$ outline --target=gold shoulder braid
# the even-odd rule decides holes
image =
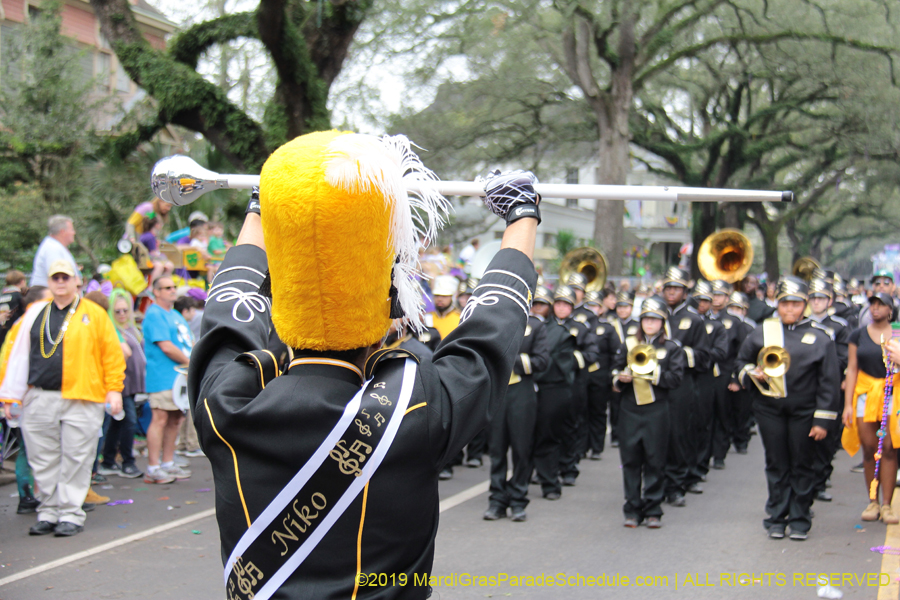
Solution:
[[[78,306],[80,298],[76,297],[65,318],[58,334],[58,338],[54,341],[49,329],[49,316],[53,303],[52,299],[48,304],[43,316],[39,335],[40,349],[43,358],[48,359],[54,355],[57,348],[64,338],[68,325]],[[44,335],[45,327],[47,332],[47,337],[52,345],[49,355],[45,350]]]

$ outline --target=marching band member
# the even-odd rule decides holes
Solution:
[[[848,322],[835,315],[832,309],[833,298],[832,285],[827,279],[814,277],[809,283],[809,301],[810,311],[809,320],[813,326],[821,328],[834,341],[841,375],[838,379],[833,410],[840,413],[843,409],[844,401],[841,385],[848,362],[848,342],[851,331]],[[833,471],[832,463],[840,438],[840,421],[836,421],[828,431],[826,439],[816,442],[814,466],[816,474],[815,499],[829,503],[833,498],[825,486]],[[833,272],[816,269],[819,274],[833,277]]]
[[[420,233],[432,240],[449,204],[438,194],[408,195],[407,184],[432,178],[403,136],[384,137],[329,131],[300,136],[277,149],[262,167],[259,203],[251,203],[237,245],[228,251],[210,293],[188,374],[191,411],[203,449],[212,464],[227,594],[231,599],[304,598],[425,598],[430,591],[413,582],[432,571],[439,505],[437,472],[489,421],[504,397],[520,345],[509,340],[523,338],[536,277],[531,257],[540,216],[531,173],[514,172],[487,180],[487,207],[507,222],[502,248],[493,259],[455,328],[443,341],[429,364],[399,350],[378,351],[394,318],[415,327],[421,322],[421,292],[415,278]],[[271,326],[295,354],[287,372],[278,375],[273,358],[264,351]],[[412,585],[366,584],[364,573],[390,573]]]
[[[611,374],[612,362],[619,351],[621,344],[618,331],[620,327],[614,313],[607,312],[604,318],[598,319],[594,324],[597,347],[597,361],[588,366],[587,401],[587,442],[585,450],[589,452],[589,459],[600,460],[604,451],[607,425],[607,408],[609,404],[611,422],[613,409],[612,404]],[[612,294],[608,289],[603,293]]]
[[[823,439],[837,415],[831,408],[839,374],[837,358],[833,342],[823,330],[809,326],[810,322],[802,317],[807,301],[807,283],[795,277],[788,276],[780,280],[776,289],[777,317],[768,319],[748,336],[740,350],[737,364],[744,365],[738,376],[743,386],[755,393],[754,410],[765,452],[768,498],[765,509],[769,516],[763,522],[771,539],[784,539],[786,526],[790,526],[790,539],[798,541],[806,540],[811,524],[810,506],[814,495],[815,474],[813,468],[814,442]],[[789,356],[789,368],[781,375],[766,375],[760,365],[760,350],[774,348],[785,350]],[[756,392],[756,386],[765,393]]]
[[[590,323],[576,320],[574,313],[576,295],[573,289],[566,286],[560,286],[555,290],[553,312],[558,322],[569,331],[570,335],[577,341],[574,356],[576,361],[574,381],[572,385],[572,400],[563,423],[560,453],[560,475],[564,486],[574,486],[579,473],[578,464],[585,451],[585,444],[582,435],[586,433],[587,391],[589,371],[592,365],[598,361],[598,346],[595,331],[591,329]]]
[[[526,520],[526,508],[529,502],[527,495],[530,477],[534,467],[533,458],[534,434],[537,415],[537,397],[534,380],[534,374],[545,370],[549,366],[550,354],[544,322],[541,317],[530,315],[518,356],[514,365],[505,400],[492,420],[490,427],[490,447],[491,469],[489,507],[482,517],[486,520],[494,520],[505,517],[509,507],[512,521],[521,522]],[[508,478],[507,453],[512,450],[512,476]]]
[[[726,333],[726,358],[718,364],[720,376],[716,377],[716,393],[713,417],[711,445],[709,451],[701,461],[703,465],[708,465],[711,457],[713,461],[712,468],[720,470],[725,468],[725,457],[732,440],[736,404],[728,386],[732,383],[738,351],[746,335],[740,336],[740,326],[741,320],[729,314],[727,309],[731,287],[728,283],[722,280],[715,280],[711,282],[712,288],[712,301],[709,312],[705,314],[709,320],[721,323]]]
[[[735,342],[737,349],[728,386],[734,417],[731,440],[736,453],[745,455],[751,438],[753,396],[749,390],[743,389],[738,378],[738,371],[741,366],[737,361],[737,356],[744,341],[758,325],[746,316],[749,308],[749,301],[747,295],[742,292],[735,291],[730,295],[727,307],[728,314],[737,320],[735,336]],[[727,452],[727,446],[726,451],[717,456],[722,459],[724,467],[724,457]]]
[[[728,378],[722,368],[728,360],[730,341],[730,333],[720,321],[710,316],[710,308],[713,296],[711,282],[701,280],[696,283],[692,294],[697,310],[703,318],[710,344],[709,351],[711,367],[705,372],[698,374],[697,379],[698,398],[693,427],[695,434],[696,461],[692,467],[689,481],[704,481],[709,471],[709,462],[712,455],[712,445],[716,410],[724,401],[724,394]]]
[[[575,354],[577,347],[576,339],[554,314],[555,299],[546,288],[537,287],[531,311],[544,322],[550,359],[546,369],[537,373],[534,379],[538,385],[538,412],[534,446],[534,464],[537,477],[542,489],[543,497],[548,500],[558,500],[561,495],[559,476],[561,448],[565,419],[572,403],[572,391],[577,365]]]
[[[625,348],[617,355],[613,383],[622,393],[619,420],[620,450],[625,496],[623,511],[625,516],[624,527],[635,528],[645,520],[648,528],[661,528],[662,504],[665,491],[665,471],[670,419],[668,402],[671,391],[679,387],[685,368],[685,356],[680,343],[667,338],[663,325],[668,315],[668,310],[663,301],[655,296],[642,302],[639,328],[635,334],[626,339]],[[658,363],[650,374],[636,378],[627,364],[627,352],[641,344],[650,344],[655,350]]]
[[[871,493],[885,398],[886,369],[883,343],[891,337],[890,319],[894,309],[893,298],[886,292],[876,292],[869,299],[869,312],[872,322],[853,331],[849,337],[848,365],[846,370],[843,446],[853,456],[862,445],[866,490],[869,494],[870,502],[862,514],[862,520],[869,521],[881,520],[886,524],[896,524],[900,521],[890,508],[897,479],[897,456],[895,439],[900,439],[900,432],[895,408],[891,408],[888,426],[883,432],[883,446],[880,460],[878,485],[881,490],[881,506],[877,500],[877,494]]]
[[[632,318],[636,294],[630,291],[621,291],[616,294],[616,319],[607,319],[615,330],[620,348],[624,345],[626,336],[635,335],[639,326],[639,322]],[[618,420],[621,397],[621,393],[612,388],[609,401],[610,435],[610,445],[615,448],[619,446],[618,427]]]
[[[703,493],[697,478],[692,476],[691,471],[697,460],[696,446],[693,439],[692,416],[698,403],[697,376],[709,369],[709,339],[703,319],[695,308],[687,303],[688,273],[679,267],[668,267],[663,283],[663,296],[672,314],[668,323],[667,336],[681,343],[686,356],[686,370],[678,388],[670,392],[669,413],[672,423],[666,469],[666,490],[667,502],[674,506],[686,506],[684,492]]]

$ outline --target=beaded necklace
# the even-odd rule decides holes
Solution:
[[[64,338],[68,325],[78,306],[80,299],[77,297],[69,309],[58,334],[58,338],[54,340],[50,332],[49,321],[49,315],[54,301],[49,302],[43,316],[39,338],[41,354],[43,358],[48,359],[54,355],[57,348]],[[45,350],[45,328],[46,330],[46,335],[52,346],[48,355]]]
[[[870,488],[870,500],[876,502],[879,479],[880,461],[883,454],[884,438],[888,429],[890,413],[893,397],[893,370],[890,353],[884,340],[884,335],[882,334],[880,339],[883,352],[883,358],[886,368],[886,373],[884,389],[884,397],[883,412],[879,429],[876,434],[878,438],[878,442],[877,451],[874,457],[876,461],[874,475]],[[886,496],[891,492],[883,490],[883,495]]]

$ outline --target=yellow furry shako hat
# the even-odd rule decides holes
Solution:
[[[426,191],[414,193],[408,189],[409,183],[435,181],[435,175],[424,167],[404,136],[378,137],[347,132],[329,131],[303,135],[278,148],[263,165],[260,183],[260,202],[271,284],[273,322],[280,339],[294,349],[342,351],[368,346],[383,338],[394,316],[418,331],[424,306],[417,279],[420,239],[433,240],[450,207],[445,198],[421,185]]]

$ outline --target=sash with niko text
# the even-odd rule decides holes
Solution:
[[[375,376],[364,384],[361,389],[347,405],[339,421],[310,459],[251,525],[238,542],[225,565],[224,576],[228,600],[268,600],[299,566],[363,489],[378,467],[392,444],[411,397],[417,368],[415,360],[407,358],[382,362]]]

